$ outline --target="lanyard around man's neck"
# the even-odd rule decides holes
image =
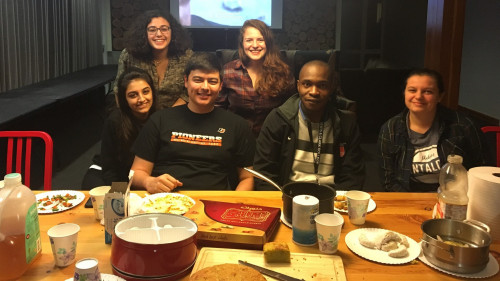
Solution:
[[[317,152],[315,156],[314,153],[314,142],[312,134],[312,130],[313,132],[311,121],[305,115],[302,110],[301,103],[300,101],[299,106],[299,110],[302,117],[306,122],[308,127],[309,139],[311,145],[313,157],[314,171],[316,178],[317,183],[319,184],[319,180],[318,175],[320,159],[322,144],[323,135],[324,129],[324,120],[319,123],[318,135],[318,139]]]

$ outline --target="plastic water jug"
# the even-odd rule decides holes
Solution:
[[[12,280],[21,277],[32,263],[41,255],[41,242],[36,197],[30,189],[22,184],[22,179],[21,175],[17,173],[9,174],[4,177],[4,186],[0,191],[0,280]]]
[[[459,155],[449,155],[447,159],[448,162],[441,168],[439,179],[440,186],[438,190],[438,203],[436,207],[435,218],[443,218],[461,220],[465,220],[466,218],[468,202],[469,200],[467,195],[468,187],[468,178],[467,171],[462,164],[463,158]]]

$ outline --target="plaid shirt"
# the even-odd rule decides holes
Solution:
[[[410,141],[406,123],[406,116],[409,110],[405,109],[403,112],[388,120],[381,128],[377,145],[379,150],[380,164],[380,170],[382,183],[386,191],[412,192],[425,191],[423,190],[413,190],[410,186],[410,176],[412,163],[415,149]],[[459,113],[438,105],[436,116],[439,120],[439,131],[438,152],[441,163],[446,163],[448,154],[457,154],[463,156],[463,164],[466,169],[478,166],[488,165],[490,161],[487,151],[484,135],[474,125],[470,119]]]
[[[275,97],[271,97],[261,93],[256,92],[253,86],[252,81],[246,69],[240,60],[234,60],[224,65],[223,88],[216,102],[216,106],[222,107],[246,119],[250,124],[253,134],[257,137],[264,121],[267,116],[272,109],[276,108],[285,102],[294,92],[294,87],[284,91]],[[294,85],[294,78],[290,75],[290,85]]]

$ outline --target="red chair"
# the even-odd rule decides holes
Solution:
[[[496,163],[497,167],[500,167],[500,126],[486,126],[481,128],[481,130],[484,132],[482,133],[492,132],[496,133]]]
[[[32,138],[41,138],[45,144],[44,169],[44,190],[51,190],[52,180],[53,140],[47,133],[39,131],[0,131],[0,137],[7,138],[7,151],[6,174],[13,173],[13,164],[15,164],[15,172],[23,174],[23,182],[26,186],[30,187],[31,162]],[[23,169],[22,167],[23,159],[23,151],[24,153],[24,173],[22,173]],[[15,162],[13,158],[14,149],[15,147]],[[24,152],[23,150],[23,146],[25,146]],[[16,144],[14,146],[14,139]]]

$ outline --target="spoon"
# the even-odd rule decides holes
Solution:
[[[269,183],[279,190],[282,191],[282,188],[277,184],[273,181],[267,177],[256,171],[245,167],[243,169],[249,172],[255,176],[256,177],[265,181]]]

